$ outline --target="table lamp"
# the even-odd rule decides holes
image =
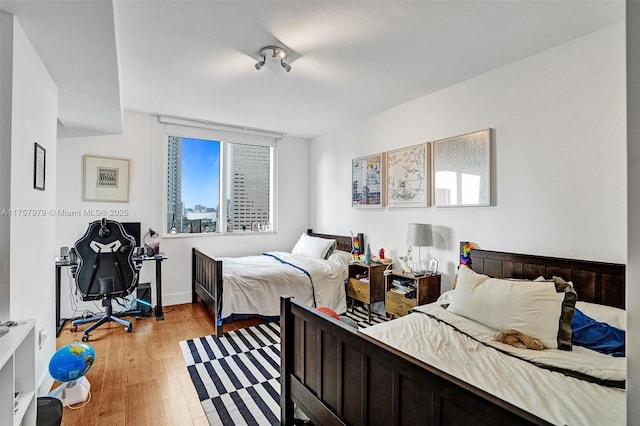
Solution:
[[[416,267],[412,268],[412,273],[416,276],[420,276],[426,273],[422,267],[421,258],[421,246],[433,246],[433,237],[431,224],[410,223],[408,226],[408,232],[407,243],[411,246],[417,246],[419,250],[417,265]]]

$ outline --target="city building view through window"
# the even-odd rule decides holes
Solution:
[[[172,136],[168,136],[167,218],[166,229],[169,234],[228,232],[258,232],[271,230],[271,178],[272,148],[268,146],[254,145]]]

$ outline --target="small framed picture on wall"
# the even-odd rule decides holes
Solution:
[[[46,165],[46,149],[37,143],[34,143],[34,178],[33,187],[34,189],[44,191],[45,189]]]

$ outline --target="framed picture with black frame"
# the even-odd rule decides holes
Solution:
[[[45,189],[46,163],[46,149],[37,143],[34,143],[34,174],[33,187],[34,189],[44,191]]]

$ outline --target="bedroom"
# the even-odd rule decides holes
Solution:
[[[414,221],[433,223],[438,239],[428,254],[441,260],[444,288],[450,287],[459,239],[471,239],[486,248],[627,263],[638,250],[630,236],[637,225],[626,219],[638,217],[637,194],[625,190],[634,187],[633,170],[625,174],[626,164],[636,146],[627,142],[625,112],[625,24],[619,23],[439,91],[357,121],[312,139],[288,137],[279,146],[280,163],[292,166],[279,175],[279,222],[278,236],[251,236],[225,243],[224,255],[244,254],[247,244],[256,250],[289,249],[306,227],[333,233],[366,232],[373,248],[385,247],[392,258],[405,253],[406,223]],[[28,144],[12,142],[12,168],[3,163],[3,174],[11,171],[11,186],[2,178],[4,197],[11,196],[11,206],[78,208],[86,205],[80,199],[81,155],[88,152],[133,159],[131,190],[136,196],[129,203],[131,214],[148,226],[161,228],[162,189],[162,154],[153,149],[157,129],[150,115],[125,110],[122,135],[55,139],[56,97],[52,79],[44,70],[24,72],[16,72],[16,91],[29,89],[29,95],[14,100],[14,126],[9,137],[29,140]],[[358,210],[349,207],[349,165],[352,158],[488,127],[496,128],[497,168],[497,202],[494,208],[465,209]],[[0,312],[3,316],[34,317],[47,329],[54,307],[49,303],[41,305],[30,300],[35,289],[53,300],[53,261],[60,246],[68,245],[87,227],[85,218],[11,219],[11,240],[3,227],[2,245],[11,249],[10,270],[3,270]],[[164,273],[164,305],[188,302],[190,295],[182,280],[189,263],[188,251],[193,244],[186,238],[164,238],[160,244],[169,257]],[[15,167],[16,163],[30,164],[34,139],[47,147],[47,191],[40,193],[19,186],[19,180],[30,181],[30,168]],[[44,380],[47,361],[56,344],[50,337],[38,353],[37,376]],[[627,298],[631,312],[637,308],[637,290],[629,286]],[[32,261],[42,265],[38,271],[25,272]],[[338,206],[331,202],[337,192],[346,201]],[[566,207],[570,213],[558,214],[552,206]],[[18,52],[36,56],[29,46]],[[29,124],[42,123],[36,132]],[[7,298],[10,272],[10,305]],[[632,383],[637,374],[630,370]],[[295,76],[295,67],[286,77]],[[504,226],[509,232],[496,232]],[[639,408],[630,405],[630,413]],[[557,73],[568,68],[569,74]],[[37,238],[32,232],[42,230]]]

